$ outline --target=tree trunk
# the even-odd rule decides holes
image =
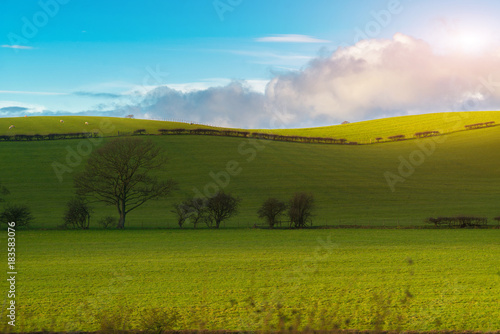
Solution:
[[[124,229],[125,223],[126,213],[125,209],[125,205],[124,201],[119,204],[118,209],[120,217],[119,220],[117,227],[119,229]]]
[[[117,228],[120,229],[124,229],[125,221],[125,215],[124,213],[120,213],[120,216],[119,221],[117,225]]]

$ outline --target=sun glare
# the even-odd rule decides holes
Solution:
[[[453,35],[451,43],[454,50],[462,53],[471,54],[476,54],[481,53],[487,50],[489,46],[490,40],[487,35],[488,34],[483,33],[468,31],[470,32],[460,32]]]

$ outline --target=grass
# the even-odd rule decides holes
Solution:
[[[246,139],[203,136],[148,136],[165,150],[170,159],[160,175],[178,180],[180,189],[171,197],[164,200],[150,202],[128,215],[127,228],[175,228],[175,216],[170,212],[173,202],[195,194],[193,189],[214,191],[215,182],[209,173],[217,174],[225,170],[229,161],[237,161],[242,173],[232,177],[226,189],[243,198],[239,215],[226,223],[225,227],[250,227],[259,222],[256,212],[261,203],[270,195],[286,200],[296,191],[312,192],[317,199],[314,225],[349,225],[394,226],[422,225],[425,218],[433,216],[475,215],[488,217],[493,224],[492,218],[500,214],[500,175],[499,170],[500,127],[460,132],[429,139],[359,146],[321,145],[264,141],[258,144],[263,149],[259,151]],[[73,193],[73,176],[82,169],[86,158],[97,146],[86,140],[58,140],[35,142],[0,142],[0,173],[2,183],[10,189],[11,195],[5,197],[8,201],[28,204],[32,208],[36,221],[33,228],[53,228],[61,224],[66,202]],[[116,215],[115,208],[96,206],[92,227],[104,215]],[[402,159],[408,161],[412,159],[419,160],[412,173],[398,174]],[[61,174],[61,183],[53,167],[54,161],[70,169]],[[400,177],[391,190],[386,178],[387,174]],[[81,161],[74,157],[68,156],[69,152],[80,152]],[[424,153],[430,146],[435,146],[431,154]]]
[[[4,198],[15,203],[28,203],[36,218],[32,231],[21,230],[16,234],[18,331],[111,331],[115,329],[144,329],[157,332],[166,329],[284,330],[297,329],[444,330],[494,331],[500,328],[498,303],[500,292],[499,230],[355,230],[351,229],[319,230],[263,230],[246,228],[258,223],[256,212],[261,202],[271,195],[286,200],[296,191],[312,192],[316,199],[315,225],[335,225],[398,226],[421,225],[428,216],[478,215],[492,218],[499,215],[500,163],[500,127],[458,132],[466,124],[497,120],[498,112],[426,115],[382,120],[326,128],[286,130],[300,135],[346,137],[350,140],[367,141],[373,137],[437,130],[451,134],[434,138],[361,146],[319,145],[204,136],[147,136],[164,149],[170,160],[158,176],[174,178],[181,188],[168,199],[148,203],[129,214],[125,231],[96,230],[96,221],[106,215],[116,215],[114,208],[96,205],[91,231],[45,231],[61,224],[66,201],[73,193],[72,183],[75,173],[82,170],[89,154],[109,139],[0,143],[0,180],[12,192]],[[231,161],[236,161],[242,170],[230,178],[226,189],[243,199],[239,215],[225,224],[223,230],[175,229],[175,218],[170,211],[173,202],[216,187],[213,175],[219,175]],[[37,133],[86,131],[85,122],[104,133],[108,126],[98,126],[102,118],[66,117],[62,124],[57,117],[15,118],[16,131]],[[114,127],[106,136],[143,128],[151,132],[180,125],[166,122],[119,119],[108,119]],[[0,119],[0,129],[7,128],[14,119]],[[54,171],[54,164],[67,167],[64,173]],[[5,245],[6,233],[0,231],[0,244]],[[8,291],[5,279],[0,285],[1,291]],[[399,182],[388,184],[387,175]],[[412,165],[404,167],[402,161],[413,161]],[[171,228],[145,231],[141,228]],[[2,246],[0,258],[7,258]]]
[[[146,129],[149,134],[158,134],[158,129],[167,129],[184,128],[188,129],[205,128],[209,126],[182,123],[151,120],[144,120],[123,118],[84,116],[37,116],[35,117],[0,118],[0,135],[6,135],[25,134],[30,135],[39,134],[44,135],[52,133],[94,132],[107,136],[117,136],[118,132],[125,133],[130,133],[139,129]],[[10,125],[14,125],[15,128],[9,129]],[[86,126],[85,122],[89,123]],[[60,120],[64,121],[62,124]]]
[[[248,130],[254,132],[266,132],[278,134],[313,137],[326,137],[341,138],[362,143],[374,143],[379,136],[385,140],[390,136],[403,134],[408,138],[412,138],[416,132],[431,131],[439,131],[444,134],[464,130],[464,125],[494,121],[498,124],[500,123],[500,111],[484,111],[482,112],[451,112],[387,118],[341,125],[299,129],[260,129]],[[166,129],[183,128],[187,129],[204,128],[215,128],[209,126],[184,123],[160,121],[104,117],[76,116],[40,116],[34,117],[0,118],[0,135],[26,134],[30,135],[39,134],[81,132],[98,132],[107,136],[114,136],[119,133],[129,133],[139,129],[144,129],[150,134],[158,134],[158,129]],[[9,129],[9,125],[15,125],[14,129]],[[65,123],[60,123],[61,119]]]
[[[142,329],[147,324],[158,323],[157,313],[171,317],[170,328],[245,330],[295,328],[391,329],[425,331],[432,330],[462,330],[491,331],[500,329],[500,287],[499,230],[318,230],[286,231],[234,230],[164,231],[25,231],[17,233],[17,285],[18,325],[15,331],[91,331],[113,327]],[[5,279],[1,285],[2,292],[7,290]],[[4,245],[6,233],[2,232],[0,239]],[[5,258],[5,251],[2,246],[0,257]]]
[[[387,137],[397,135],[404,135],[408,138],[413,138],[415,133],[427,131],[438,131],[442,133],[449,133],[465,130],[465,125],[495,121],[498,125],[500,122],[500,111],[488,111],[486,112],[457,112],[437,113],[420,115],[386,118],[342,125],[300,129],[282,129],[269,131],[274,133],[286,135],[294,135],[312,137],[324,137],[345,138],[351,141],[356,141],[360,143],[375,143],[378,137],[387,140]]]

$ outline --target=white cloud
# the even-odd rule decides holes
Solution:
[[[497,55],[483,53],[480,57],[452,54],[436,54],[426,42],[399,33],[391,40],[364,40],[351,47],[341,48],[327,58],[316,58],[303,71],[281,75],[274,78],[268,86],[266,93],[268,103],[278,106],[294,117],[291,123],[298,124],[310,121],[336,123],[345,120],[356,121],[412,113],[419,113],[463,110],[500,109],[500,63],[500,59]],[[481,84],[480,78],[488,84]]]
[[[25,49],[27,50],[31,49],[35,49],[34,48],[29,46],[13,45],[1,45],[0,47],[4,48],[21,49]]]
[[[257,38],[255,39],[257,42],[278,43],[331,43],[331,41],[319,39],[309,36],[305,35],[289,34],[283,35],[276,35]]]
[[[180,119],[214,125],[250,128],[301,127],[337,124],[343,121],[357,121],[385,117],[433,112],[487,110],[500,110],[500,56],[498,52],[475,55],[459,53],[438,53],[426,42],[399,33],[390,40],[377,39],[360,41],[356,45],[339,49],[328,56],[315,58],[299,71],[289,71],[275,76],[268,82],[261,80],[237,81],[215,78],[194,83],[165,86],[153,86],[127,99],[102,105],[83,113],[92,114],[104,113],[115,116],[133,114],[139,117],[162,119]]]

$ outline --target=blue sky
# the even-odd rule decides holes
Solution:
[[[500,12],[500,1],[359,0],[355,1],[315,0],[308,1],[286,0],[157,0],[151,1],[3,0],[0,7],[0,116],[44,115],[77,113],[118,116],[133,113],[142,118],[181,119],[243,127],[273,127],[266,120],[266,113],[281,114],[281,122],[289,126],[329,125],[344,119],[356,121],[393,115],[481,108],[496,109],[496,92],[488,95],[484,91],[465,89],[465,82],[479,76],[486,78],[494,73],[479,64],[497,65],[495,56],[499,40],[495,33],[500,30],[495,15]],[[415,103],[423,97],[387,103],[371,98],[356,105],[351,101],[376,94],[389,95],[391,91],[379,92],[376,87],[392,76],[394,68],[379,72],[378,84],[371,74],[381,63],[363,69],[364,76],[351,76],[354,64],[344,65],[354,55],[365,62],[375,56],[389,61],[387,54],[395,55],[394,46],[407,45],[407,59],[408,87],[425,92],[443,78],[434,78],[422,84],[412,71],[410,54],[424,54],[433,65],[451,63],[435,57],[462,57],[456,67],[446,69],[449,73],[455,72],[459,82],[458,88],[445,90],[446,101],[429,101],[424,105]],[[394,34],[406,35],[415,44],[403,43]],[[351,51],[341,60],[336,51],[340,47]],[[457,73],[456,68],[472,68],[474,73]],[[346,81],[350,89],[345,93],[339,84]],[[360,38],[371,43],[357,48]],[[367,91],[363,88],[367,81],[374,86]],[[466,97],[476,99],[464,107]],[[445,79],[455,82],[451,74]],[[432,55],[423,51],[432,48]]]

